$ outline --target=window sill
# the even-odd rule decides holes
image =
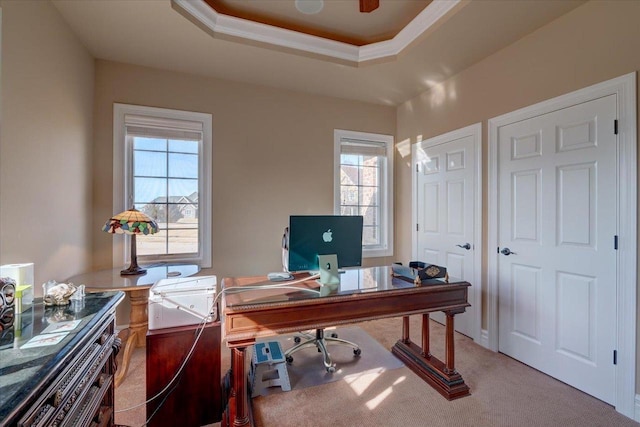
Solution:
[[[372,250],[363,250],[362,254],[363,258],[370,258],[385,257],[392,256],[393,254],[393,250],[389,249],[374,249],[376,250],[370,249]]]

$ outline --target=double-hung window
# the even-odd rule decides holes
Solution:
[[[140,262],[194,262],[203,267],[211,267],[211,150],[212,116],[208,114],[121,104],[114,104],[114,210],[118,211],[133,207],[155,219],[159,227],[159,233],[137,236],[137,254]],[[116,244],[114,251],[114,262],[117,266],[130,256],[127,252],[129,245]]]
[[[334,178],[334,212],[339,215],[362,215],[364,219],[363,232],[363,257],[391,256],[393,251],[393,136],[340,130],[334,130],[335,155]]]

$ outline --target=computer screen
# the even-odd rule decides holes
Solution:
[[[307,215],[305,216],[290,216],[288,243],[288,271],[292,272],[301,271],[310,271],[319,270],[318,255],[336,254],[339,268],[362,266],[362,250],[363,216],[315,215]]]

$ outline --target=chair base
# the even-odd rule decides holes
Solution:
[[[361,353],[360,347],[355,343],[338,338],[335,334],[329,337],[325,336],[323,329],[316,329],[315,336],[308,334],[304,335],[311,337],[306,340],[298,343],[296,345],[285,352],[285,357],[288,364],[292,364],[293,360],[292,354],[304,348],[311,347],[316,347],[323,356],[323,363],[327,372],[331,373],[335,372],[335,365],[332,360],[327,348],[327,344],[334,343],[349,346],[353,348],[354,356],[358,357]],[[296,337],[296,342],[298,342],[299,337]]]

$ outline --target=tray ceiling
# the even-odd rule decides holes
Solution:
[[[359,46],[392,39],[432,2],[429,0],[381,0],[378,7],[370,12],[361,13],[358,0],[327,1],[319,0],[297,0],[263,1],[241,0],[203,0],[218,13],[281,28]]]
[[[391,60],[442,19],[455,11],[461,0],[381,0],[379,7],[368,13],[360,12],[358,0],[329,1],[317,0],[297,0],[263,1],[259,2],[247,0],[171,0],[174,7],[213,36],[244,43],[259,43],[264,47],[270,47],[308,56],[315,56],[355,66],[379,60]],[[316,2],[322,6],[315,14],[302,13],[299,2]]]

